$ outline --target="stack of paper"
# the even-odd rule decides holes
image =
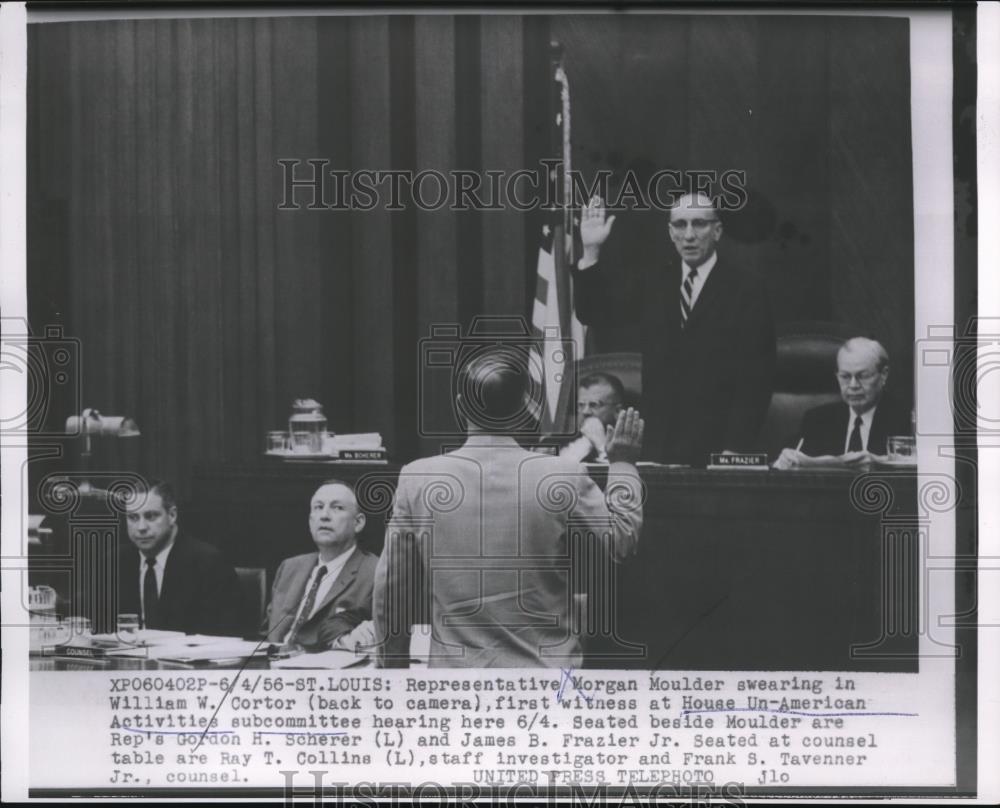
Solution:
[[[340,669],[363,664],[368,660],[368,655],[345,650],[329,650],[324,652],[299,654],[285,659],[272,660],[269,665],[273,669]]]
[[[150,656],[155,659],[192,665],[237,663],[256,655],[266,655],[267,645],[258,641],[223,637],[206,637],[202,635],[192,635],[173,642],[163,643],[149,649]]]

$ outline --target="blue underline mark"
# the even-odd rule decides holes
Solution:
[[[715,709],[682,710],[682,715],[701,713],[758,712],[808,717],[847,717],[870,716],[901,717],[918,717],[919,713],[897,712],[859,712],[855,711],[843,712],[811,712],[791,710],[780,710],[764,708],[726,708]]]
[[[153,734],[162,735],[237,735],[235,730],[207,730],[195,729],[188,731],[178,731],[147,729],[128,727],[123,726],[119,729],[136,733],[149,735]],[[309,731],[305,732],[283,731],[261,731],[253,730],[256,734],[273,735],[291,735],[296,736],[300,735],[309,736],[332,736],[347,735],[346,731],[330,732],[315,732]]]

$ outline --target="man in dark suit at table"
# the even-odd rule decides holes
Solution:
[[[666,250],[662,219],[656,221],[657,232],[626,234],[625,252],[604,249],[616,217],[607,217],[599,196],[582,210],[580,233],[584,253],[573,273],[577,314],[582,323],[595,326],[616,326],[638,321],[643,365],[642,411],[648,423],[645,456],[650,460],[705,466],[711,452],[759,450],[757,437],[770,400],[775,357],[775,341],[773,320],[765,286],[759,277],[734,265],[716,252],[724,227],[709,196],[685,193],[671,210],[667,226],[676,256]]]
[[[799,448],[785,448],[773,466],[779,470],[804,466],[825,465],[863,465],[872,461],[873,457],[885,455],[887,451],[887,437],[895,435],[910,435],[912,426],[908,413],[884,395],[889,375],[889,357],[883,346],[876,341],[861,337],[856,337],[846,341],[837,353],[837,377],[842,401],[818,407],[806,412],[801,426]]]
[[[218,549],[185,533],[177,524],[178,511],[173,487],[163,481],[153,481],[145,493],[140,493],[125,503],[127,528],[130,544],[121,548],[118,567],[119,613],[139,613],[144,628],[230,636],[240,634],[242,604],[240,588],[233,567],[226,562]]]
[[[316,651],[328,649],[340,638],[370,619],[374,575],[377,558],[357,547],[357,536],[364,528],[366,517],[359,507],[354,491],[346,482],[329,480],[320,485],[310,500],[309,527],[317,551],[289,558],[282,562],[276,573],[268,613],[267,637],[271,642]]]

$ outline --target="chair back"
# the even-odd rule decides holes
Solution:
[[[841,400],[836,378],[836,353],[847,339],[859,333],[844,324],[819,321],[782,323],[777,330],[775,378],[771,401],[761,432],[760,446],[765,447],[772,461],[784,447],[795,447],[802,418],[812,408]]]
[[[625,406],[637,406],[641,397],[642,387],[642,355],[637,352],[618,352],[612,353],[596,354],[584,357],[576,361],[576,382],[595,372],[601,372],[616,376],[622,383],[626,393]]]
[[[265,568],[252,568],[236,567],[235,571],[239,582],[243,604],[246,611],[246,620],[243,627],[247,635],[256,635],[265,621],[267,598],[266,572]]]

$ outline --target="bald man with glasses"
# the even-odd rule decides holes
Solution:
[[[857,466],[869,464],[875,457],[886,455],[888,436],[911,434],[912,425],[906,412],[883,396],[889,376],[889,357],[884,347],[878,341],[856,336],[846,341],[837,354],[837,377],[842,401],[818,407],[807,412],[802,422],[798,449],[785,448],[773,466],[780,470],[814,465],[818,463]]]
[[[651,220],[636,214],[623,238],[609,240],[616,216],[608,216],[600,198],[595,196],[581,213],[580,236],[584,254],[573,271],[576,311],[581,322],[599,328],[638,323],[643,365],[641,408],[646,421],[645,459],[703,467],[713,452],[760,450],[759,433],[771,397],[775,357],[775,339],[772,313],[764,283],[758,276],[735,265],[716,250],[723,236],[723,224],[711,198],[701,193],[681,195],[665,222],[661,213]],[[641,233],[638,220],[651,221],[654,229]]]

